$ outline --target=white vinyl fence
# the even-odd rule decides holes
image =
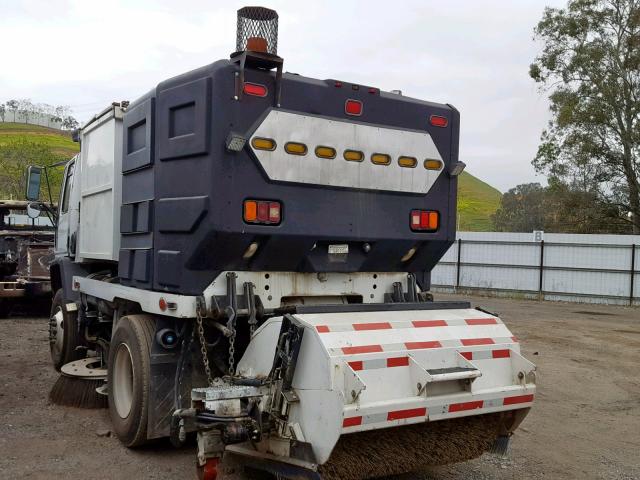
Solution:
[[[433,291],[472,293],[573,302],[631,305],[640,305],[640,236],[607,235],[547,234],[537,238],[531,233],[498,233],[458,232],[458,239],[432,272],[432,287]]]

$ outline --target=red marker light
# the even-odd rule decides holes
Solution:
[[[361,101],[355,100],[350,99],[345,102],[345,113],[349,115],[355,116],[359,116],[362,114],[363,106]]]
[[[161,311],[166,311],[168,307],[168,305],[165,299],[161,297],[159,300],[159,307]]]
[[[245,82],[243,90],[245,94],[261,97],[266,97],[268,92],[267,86],[262,85],[253,83]]]
[[[431,125],[436,126],[434,127],[444,128],[448,126],[448,120],[446,117],[435,115],[430,116],[430,121]]]

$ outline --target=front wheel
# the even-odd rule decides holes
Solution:
[[[68,363],[78,359],[83,355],[76,350],[80,343],[79,338],[77,312],[72,312],[67,310],[63,290],[59,289],[53,297],[49,323],[49,336],[51,357],[54,368],[59,371],[62,366]]]
[[[118,322],[111,339],[109,351],[108,370],[108,389],[109,411],[114,431],[121,442],[128,447],[136,447],[144,444],[147,440],[147,426],[149,399],[150,371],[150,357],[155,329],[155,320],[149,315],[129,315],[121,318]]]

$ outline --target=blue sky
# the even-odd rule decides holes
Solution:
[[[455,105],[462,114],[461,155],[470,172],[504,191],[520,183],[539,180],[530,164],[538,144],[539,136],[549,117],[546,97],[528,77],[528,68],[540,47],[532,41],[533,29],[546,5],[563,6],[564,0],[505,0],[337,1],[312,2],[280,0],[254,3],[276,9],[280,15],[279,54],[285,58],[285,70],[319,78],[334,78],[375,86],[384,90],[399,89],[406,95]],[[70,105],[80,120],[85,120],[114,100],[133,100],[164,79],[227,56],[234,49],[236,10],[248,2],[204,0],[161,1],[27,0],[0,0],[0,28],[5,46],[0,74],[0,102],[13,98],[29,98],[35,102]]]

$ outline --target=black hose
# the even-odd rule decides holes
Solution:
[[[243,420],[252,420],[246,416],[219,416],[204,412],[206,413],[200,413],[195,416],[196,420],[210,422],[228,423],[232,423],[237,422]]]

